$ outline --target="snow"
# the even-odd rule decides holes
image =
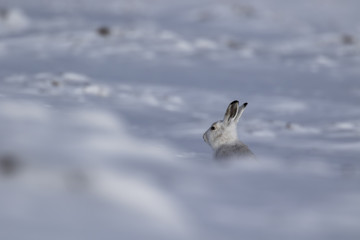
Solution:
[[[0,6],[0,230],[3,239],[232,239],[360,239],[360,99],[359,72],[360,54],[359,2],[355,0],[333,1],[322,0],[293,2],[282,0],[227,1],[219,2],[208,0],[189,1],[62,0],[3,0]],[[249,103],[238,125],[238,135],[258,157],[257,161],[216,162],[209,147],[202,139],[202,135],[212,123],[222,118],[228,104],[235,99]]]

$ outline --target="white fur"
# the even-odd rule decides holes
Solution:
[[[255,156],[251,151],[245,144],[238,140],[237,131],[237,124],[247,104],[246,102],[240,106],[237,100],[229,104],[223,119],[212,124],[208,130],[204,133],[203,138],[205,142],[209,144],[212,149],[214,150],[216,159],[237,158],[254,158]]]

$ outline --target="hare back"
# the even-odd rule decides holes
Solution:
[[[215,158],[218,159],[229,159],[233,158],[242,159],[255,159],[256,157],[248,147],[248,146],[243,143],[239,141],[237,143],[224,145],[218,148],[215,153]]]

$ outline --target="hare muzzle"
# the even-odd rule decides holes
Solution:
[[[206,133],[204,133],[203,136],[204,143],[205,141],[207,143]]]

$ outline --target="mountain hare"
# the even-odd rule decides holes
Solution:
[[[209,144],[211,148],[215,151],[215,159],[244,158],[249,158],[253,159],[255,156],[251,151],[245,144],[238,140],[237,135],[237,124],[247,104],[246,102],[239,107],[239,102],[236,100],[229,104],[225,114],[224,119],[216,122],[212,124],[210,128],[204,133],[203,138],[205,142]]]

